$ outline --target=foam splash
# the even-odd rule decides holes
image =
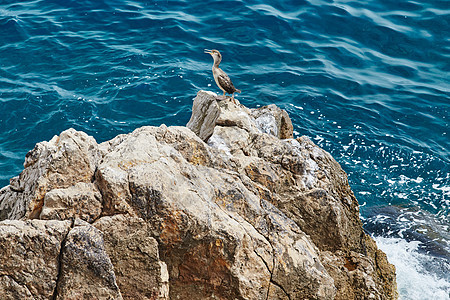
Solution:
[[[436,259],[431,256],[420,253],[419,248],[420,242],[416,241],[408,242],[406,240],[395,238],[375,237],[378,247],[386,253],[389,261],[395,265],[396,269],[398,290],[400,295],[399,300],[422,300],[431,299],[436,300],[443,299],[448,300],[450,297],[450,273],[444,273],[439,276],[434,272],[430,273],[426,266],[432,264],[436,264]]]

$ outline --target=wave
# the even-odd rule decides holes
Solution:
[[[423,253],[417,250],[421,242],[409,242],[399,238],[392,238],[374,237],[379,248],[387,254],[388,260],[396,266],[397,281],[397,285],[400,296],[399,299],[426,299],[441,300],[448,299],[450,291],[450,278],[449,274],[450,268],[448,260],[444,259],[438,259]],[[436,273],[436,269],[441,269]]]

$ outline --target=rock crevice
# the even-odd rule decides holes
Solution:
[[[65,247],[66,241],[70,231],[74,226],[75,225],[75,221],[70,219],[71,223],[69,229],[63,239],[61,243],[61,246],[57,259],[58,264],[57,267],[56,282],[53,293],[51,297],[51,300],[56,300],[58,297],[58,286],[60,282],[62,275],[62,270],[63,260],[62,258],[63,254],[63,250]]]

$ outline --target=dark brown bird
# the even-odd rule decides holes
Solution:
[[[206,53],[210,54],[213,58],[214,59],[214,63],[212,69],[214,79],[219,88],[223,91],[223,97],[227,93],[232,95],[232,100],[235,104],[234,97],[234,92],[241,93],[241,90],[235,88],[231,80],[227,74],[221,69],[220,70],[219,65],[222,59],[222,57],[221,53],[217,50],[209,50],[205,49],[205,53]]]

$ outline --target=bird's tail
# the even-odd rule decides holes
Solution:
[[[241,90],[237,89],[236,90],[235,92],[240,93],[241,93]]]

